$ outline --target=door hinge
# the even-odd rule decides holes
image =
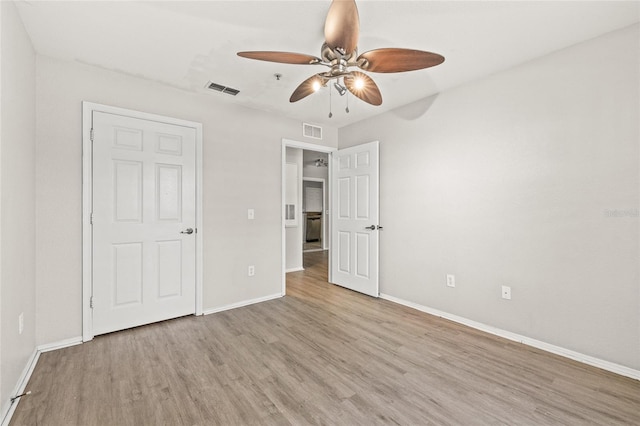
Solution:
[[[94,308],[93,297],[94,296],[91,296],[90,301],[90,308],[92,309]]]
[[[90,224],[93,225],[93,217],[94,219],[93,211],[90,215]]]
[[[91,128],[90,133],[90,139],[93,143],[94,139],[94,130],[95,129]]]

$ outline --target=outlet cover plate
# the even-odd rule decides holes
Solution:
[[[502,298],[504,299],[511,300],[511,287],[507,286],[502,286]]]
[[[455,287],[455,276],[451,274],[447,274],[446,277],[446,283],[448,287]]]

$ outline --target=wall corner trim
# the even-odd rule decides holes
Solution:
[[[408,301],[386,294],[381,293],[380,298],[412,308],[428,314],[443,318],[487,333],[520,343],[577,361],[591,366],[634,379],[640,380],[640,370],[636,370],[619,364],[604,360],[551,344],[524,336],[481,323],[462,317],[412,302]]]

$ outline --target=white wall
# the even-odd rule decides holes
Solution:
[[[203,123],[204,215],[204,311],[244,301],[281,293],[282,282],[281,257],[281,139],[286,138],[304,141],[300,122],[237,106],[221,98],[222,94],[194,94],[138,78],[89,66],[37,56],[37,193],[38,207],[36,220],[37,238],[37,279],[38,345],[81,336],[81,104],[83,100],[185,119]],[[337,146],[337,130],[325,128],[324,144]],[[247,277],[247,265],[256,265],[256,276]],[[247,221],[247,208],[255,208],[255,220]]]
[[[0,99],[0,120],[2,124],[0,134],[0,235],[0,291],[2,296],[0,302],[0,384],[0,420],[6,412],[21,375],[36,347],[35,274],[35,170],[35,53],[15,8],[13,2],[0,2],[1,28],[1,40],[0,61],[1,66]],[[18,317],[22,312],[24,316],[24,329],[21,335],[18,331]]]
[[[340,148],[374,140],[381,142],[381,223],[385,229],[381,236],[381,292],[393,296],[634,369],[640,369],[639,178],[639,25],[586,42],[340,130]],[[500,299],[500,286],[512,286],[512,301]],[[445,273],[456,275],[456,289],[445,286]]]
[[[287,226],[285,229],[285,271],[294,271],[303,269],[303,256],[302,252],[303,248],[303,226],[302,203],[302,181],[303,159],[303,149],[287,147],[285,159],[286,163],[296,164],[298,168],[297,181],[297,187],[298,191],[296,207],[297,221],[297,226]]]

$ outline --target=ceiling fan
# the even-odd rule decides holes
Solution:
[[[393,73],[417,70],[439,65],[444,61],[444,57],[438,54],[419,50],[396,48],[384,48],[371,50],[359,55],[357,51],[359,32],[359,17],[355,0],[333,0],[326,17],[324,29],[325,41],[322,46],[320,58],[305,54],[274,51],[250,51],[238,52],[237,55],[245,58],[289,64],[322,65],[328,67],[329,71],[319,73],[312,76],[300,84],[290,97],[290,102],[296,102],[315,92],[332,80],[336,80],[336,89],[343,94],[345,88],[355,96],[368,103],[377,106],[382,104],[382,96],[376,83],[365,73],[349,68],[356,67],[364,71],[384,73]]]

